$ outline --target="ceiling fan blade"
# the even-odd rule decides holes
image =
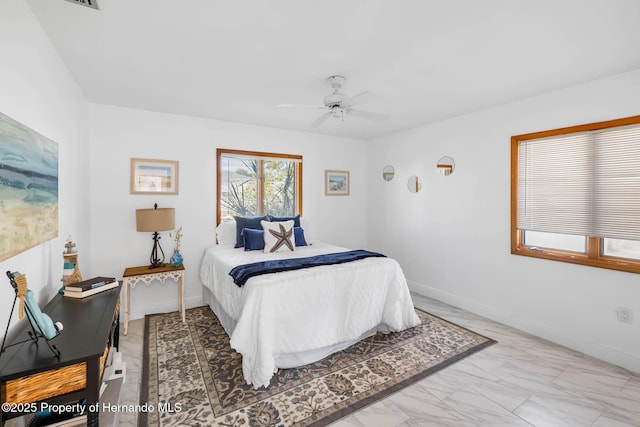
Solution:
[[[315,128],[316,127],[317,127],[323,123],[332,116],[332,112],[330,111],[326,113],[325,113],[313,122],[312,122],[310,126]]]
[[[344,104],[351,106],[357,105],[365,103],[370,102],[374,99],[374,95],[372,94],[368,91],[365,91],[350,97],[344,101]]]
[[[346,109],[347,114],[360,118],[372,121],[377,121],[375,122],[387,120],[389,117],[383,114],[365,111],[354,109]]]
[[[279,104],[275,106],[277,107],[294,108],[302,107],[303,108],[310,108],[321,109],[326,108],[325,106],[313,105],[293,104]]]

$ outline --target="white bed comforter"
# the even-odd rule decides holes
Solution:
[[[257,276],[249,279],[242,288],[235,285],[229,271],[236,266],[270,259],[304,257],[350,250],[346,248],[315,242],[313,246],[297,247],[295,252],[278,252],[274,254],[215,246],[206,249],[200,268],[200,278],[203,285],[210,289],[228,315],[238,322],[230,337],[230,346],[243,355],[243,374],[247,382],[255,387],[267,386],[276,369],[274,355],[307,351],[355,339],[372,328],[384,331],[398,331],[418,325],[420,321],[415,312],[404,274],[396,261],[389,258],[370,258],[346,263]]]

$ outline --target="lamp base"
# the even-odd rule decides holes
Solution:
[[[153,237],[154,245],[151,253],[149,269],[159,268],[165,266],[164,259],[165,255],[159,243],[160,238],[158,232],[154,232]],[[158,255],[159,250],[162,255],[161,260]]]

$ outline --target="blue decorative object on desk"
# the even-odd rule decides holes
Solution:
[[[183,258],[179,250],[174,250],[173,254],[172,255],[169,260],[172,266],[177,267],[181,265],[183,261]]]

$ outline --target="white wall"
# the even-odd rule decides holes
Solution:
[[[303,216],[307,219],[312,237],[351,247],[364,247],[367,241],[366,143],[359,140],[333,137],[117,107],[89,104],[91,175],[91,263],[94,274],[121,277],[125,267],[148,264],[152,246],[151,233],[137,233],[135,229],[135,209],[151,208],[155,202],[161,207],[174,207],[176,211],[176,226],[183,226],[182,252],[186,269],[185,277],[186,285],[185,294],[188,307],[203,304],[198,271],[204,249],[215,243],[216,197],[216,147],[303,155]],[[130,195],[130,161],[132,157],[179,160],[179,196]],[[176,286],[169,280],[163,287],[155,283],[150,287],[138,286],[132,292],[131,319],[153,313],[177,310]],[[350,170],[351,174],[351,195],[347,197],[324,196],[324,169]],[[166,231],[160,239],[168,261],[173,245]]]
[[[412,288],[416,291],[557,342],[640,373],[640,282],[635,274],[510,255],[510,136],[519,134],[636,115],[640,114],[640,70],[405,131],[371,141],[369,153],[369,247],[396,257],[403,267]],[[451,155],[457,164],[454,174],[448,177],[437,176],[435,164],[443,155]],[[636,322],[630,325],[617,322],[615,312],[617,305],[633,308]],[[406,181],[412,173],[423,177],[423,191],[411,195],[406,188]],[[386,164],[394,165],[396,172],[395,180],[384,182],[381,173]]]
[[[414,129],[368,142],[99,105],[87,106],[82,94],[24,1],[4,0],[0,3],[0,111],[59,143],[60,220],[59,237],[0,263],[0,271],[17,270],[28,274],[30,286],[44,302],[58,290],[62,273],[62,250],[65,237],[72,233],[80,249],[80,265],[83,276],[110,275],[120,277],[126,266],[147,264],[152,236],[135,232],[134,209],[152,206],[154,202],[176,208],[177,224],[184,226],[183,251],[187,268],[186,300],[191,307],[201,303],[198,269],[203,249],[214,242],[215,202],[215,149],[219,147],[300,154],[304,156],[304,213],[315,237],[352,247],[364,247],[385,252],[401,261],[412,289],[640,372],[640,284],[634,274],[515,256],[509,254],[509,136],[517,134],[639,114],[640,71],[629,73]],[[180,160],[180,194],[176,196],[134,196],[129,194],[129,160],[132,156]],[[177,305],[174,286],[155,286],[133,290],[133,319],[152,312],[175,310]],[[323,191],[323,169],[350,169],[352,184],[350,197],[325,197]],[[435,164],[442,155],[451,155],[456,161],[456,172],[448,178],[436,176]],[[636,322],[631,326],[615,321],[615,309],[619,304],[634,309]],[[0,311],[8,316],[14,293],[2,277]],[[425,188],[419,194],[409,194],[405,182],[412,173],[422,176]],[[390,182],[382,181],[381,172],[386,163],[396,167],[396,178]],[[169,252],[172,244],[163,232],[163,246]]]
[[[81,252],[89,248],[88,191],[87,173],[88,169],[87,132],[87,104],[83,95],[65,67],[24,0],[1,0],[0,5],[0,111],[14,119],[58,143],[59,157],[59,237],[4,261],[0,262],[0,324],[3,329],[6,324],[14,295],[5,274],[7,270],[23,272],[27,275],[29,287],[33,290],[41,303],[49,300],[61,286],[64,243],[67,235],[72,234]],[[83,274],[90,274],[88,256],[80,254],[80,267]]]

